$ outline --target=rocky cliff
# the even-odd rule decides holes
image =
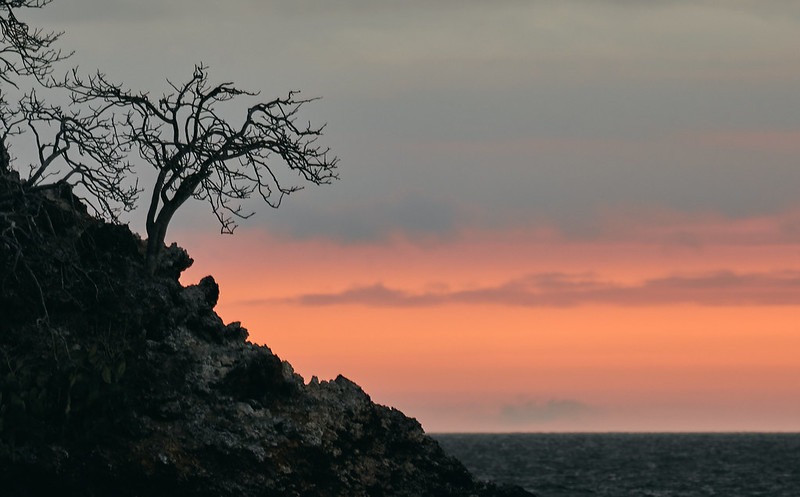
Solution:
[[[43,495],[82,496],[524,496],[524,490],[475,481],[459,462],[446,456],[436,442],[424,434],[419,424],[396,410],[375,404],[357,385],[341,376],[332,381],[307,383],[267,347],[247,342],[247,331],[237,323],[225,324],[213,311],[220,290],[211,276],[187,288],[178,283],[179,274],[193,262],[185,251],[173,245],[166,254],[156,277],[144,277],[141,240],[125,226],[111,225],[91,217],[67,188],[25,193],[15,176],[0,176],[0,441],[0,495],[11,497]]]

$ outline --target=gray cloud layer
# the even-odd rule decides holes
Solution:
[[[612,209],[632,211],[647,206],[692,213],[715,212],[734,217],[770,214],[797,203],[797,150],[768,147],[752,150],[682,138],[734,131],[783,132],[800,129],[800,101],[795,97],[800,73],[800,3],[784,1],[712,0],[566,0],[440,1],[318,1],[192,0],[117,2],[102,0],[58,0],[35,15],[50,29],[65,30],[64,48],[78,50],[73,61],[90,71],[98,66],[119,82],[158,93],[165,89],[164,77],[183,81],[198,61],[209,63],[213,80],[231,80],[271,97],[295,88],[324,99],[309,106],[303,119],[330,123],[323,141],[340,156],[342,181],[320,192],[302,191],[277,214],[265,209],[249,222],[295,236],[324,236],[356,241],[382,238],[388,233],[447,233],[457,229],[545,222],[569,233],[591,232],[597,213]]]
[[[418,307],[449,304],[488,304],[531,307],[564,307],[593,304],[631,306],[689,304],[707,306],[766,305],[800,305],[800,271],[787,271],[764,273],[739,273],[728,271],[719,272],[691,275],[676,275],[647,280],[637,285],[622,285],[597,279],[589,275],[574,275],[558,273],[531,275],[496,286],[465,290],[415,293],[389,288],[381,284],[352,288],[338,293],[308,294],[288,298],[280,301],[307,306],[357,305],[383,307]],[[266,303],[259,301],[250,303]]]

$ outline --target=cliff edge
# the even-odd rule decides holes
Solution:
[[[437,443],[426,435],[419,424],[399,411],[373,403],[358,385],[341,376],[332,381],[307,383],[267,347],[247,342],[247,331],[237,323],[226,324],[213,312],[220,290],[211,276],[185,288],[178,281],[179,274],[193,263],[186,252],[174,245],[167,250],[155,277],[144,276],[141,239],[124,226],[107,224],[89,215],[67,187],[25,193],[14,174],[0,175],[0,487],[3,496],[268,496],[530,496],[524,490],[476,481],[458,461],[445,455]]]

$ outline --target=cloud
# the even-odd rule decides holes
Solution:
[[[440,2],[345,0],[341,2],[252,0],[193,0],[120,2],[77,0],[53,3],[39,13],[56,30],[66,30],[62,46],[79,50],[68,63],[101,70],[136,89],[165,90],[164,75],[183,81],[195,61],[210,63],[215,78],[229,77],[246,88],[263,89],[266,97],[298,86],[306,96],[325,96],[306,109],[311,122],[330,122],[323,141],[341,158],[342,181],[320,193],[310,187],[276,213],[258,203],[259,216],[250,221],[299,238],[317,236],[349,241],[382,240],[395,233],[450,235],[455,228],[475,229],[546,224],[573,238],[595,238],[603,232],[596,215],[612,209],[640,213],[644,208],[678,210],[691,217],[713,211],[736,219],[773,214],[796,203],[800,169],[796,167],[796,130],[779,131],[796,122],[797,22],[760,22],[760,16],[720,15],[719,10],[701,7],[735,5],[747,11],[788,13],[799,8],[788,2],[754,2],[746,0],[506,0],[491,2],[444,0]],[[696,134],[695,140],[662,138]],[[655,6],[671,9],[649,15]]]
[[[279,301],[307,306],[356,305],[380,307],[419,307],[450,304],[488,304],[529,307],[565,307],[594,304],[624,306],[671,305],[689,304],[707,306],[768,305],[800,305],[800,271],[786,270],[760,273],[741,273],[726,271],[684,275],[671,275],[645,280],[636,284],[622,284],[606,281],[589,274],[541,273],[510,280],[499,285],[460,290],[415,292],[390,288],[380,284],[350,288],[337,293],[325,293],[307,294],[286,298]]]
[[[109,2],[105,0],[81,0],[77,6],[74,2],[55,2],[40,11],[35,13],[37,17],[43,20],[61,24],[72,23],[76,24],[98,22],[129,23],[143,23],[172,20],[188,16],[196,10],[185,5],[181,6],[179,3],[146,1],[142,1],[134,3],[116,2]]]
[[[794,129],[780,129],[776,130],[734,131],[722,131],[702,133],[687,137],[687,141],[696,143],[701,146],[717,148],[729,148],[735,150],[751,150],[761,152],[788,151],[795,154],[800,148],[800,130]]]
[[[438,299],[429,294],[414,295],[401,291],[389,289],[380,284],[350,289],[337,294],[307,294],[290,300],[302,305],[315,306],[350,304],[358,303],[362,305],[388,307],[423,306],[438,303]]]
[[[457,231],[464,215],[461,208],[457,203],[437,198],[432,195],[423,195],[411,192],[407,194],[389,194],[380,199],[366,200],[344,200],[334,209],[326,209],[315,204],[299,202],[286,207],[283,211],[273,212],[269,218],[265,217],[264,221],[273,229],[296,238],[325,237],[347,243],[383,240],[400,233],[413,236],[446,236]],[[335,198],[337,192],[330,192]],[[329,192],[318,192],[322,195]]]
[[[502,408],[501,413],[501,417],[505,422],[513,424],[546,423],[565,420],[573,420],[584,417],[592,413],[594,409],[590,406],[581,402],[574,400],[564,400],[552,399],[546,402],[534,401],[533,400],[520,403],[507,405]]]

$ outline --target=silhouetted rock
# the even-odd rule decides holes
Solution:
[[[46,495],[73,496],[443,496],[524,496],[524,490],[476,482],[460,463],[446,455],[415,421],[394,409],[375,404],[358,385],[341,376],[332,381],[313,380],[308,384],[267,347],[246,342],[247,332],[238,322],[225,324],[214,311],[220,289],[212,277],[203,278],[197,285],[181,286],[177,278],[192,261],[186,252],[175,245],[166,250],[155,277],[147,276],[142,262],[143,242],[125,226],[109,225],[90,217],[66,188],[43,195],[23,192],[16,177],[0,176],[0,408],[0,495],[11,497]]]

